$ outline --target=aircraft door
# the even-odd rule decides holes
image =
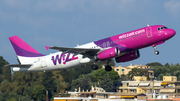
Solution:
[[[146,30],[147,37],[152,37],[152,31],[151,27],[147,27]]]
[[[108,41],[107,43],[107,47],[110,47],[110,42]]]
[[[104,42],[103,44],[103,48],[106,48],[106,43]]]

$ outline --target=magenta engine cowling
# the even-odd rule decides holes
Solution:
[[[115,59],[117,63],[121,62],[125,62],[130,61],[136,59],[140,57],[139,50],[133,50],[135,51],[131,51],[121,56],[115,58]]]
[[[103,60],[107,59],[112,58],[119,55],[120,53],[119,48],[117,47],[113,47],[108,49],[107,49],[99,53],[98,54],[96,57],[98,60]]]

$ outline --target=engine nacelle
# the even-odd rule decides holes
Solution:
[[[140,56],[139,50],[133,50],[135,51],[131,51],[121,56],[115,58],[115,59],[117,63],[121,62],[125,62],[133,60],[139,58]]]
[[[117,47],[113,47],[108,49],[107,49],[99,53],[98,54],[96,57],[97,60],[103,60],[107,59],[112,58],[119,55],[120,53],[119,48]]]

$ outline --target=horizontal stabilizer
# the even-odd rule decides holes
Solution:
[[[11,65],[7,65],[4,67],[18,67],[23,68],[27,68],[33,65],[29,64],[23,64],[25,65],[17,64],[13,64]]]
[[[47,50],[51,47],[46,46],[45,45],[46,49]]]

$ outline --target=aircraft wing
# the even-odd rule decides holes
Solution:
[[[85,55],[89,57],[93,56],[102,49],[96,49],[82,48],[75,48],[61,47],[54,46],[52,47],[47,47],[46,45],[46,49],[53,49],[61,51],[64,53],[74,53],[75,55],[80,54]]]
[[[23,64],[25,65],[17,64],[13,64],[11,65],[7,65],[4,67],[15,67],[26,68],[32,66],[32,64]]]

